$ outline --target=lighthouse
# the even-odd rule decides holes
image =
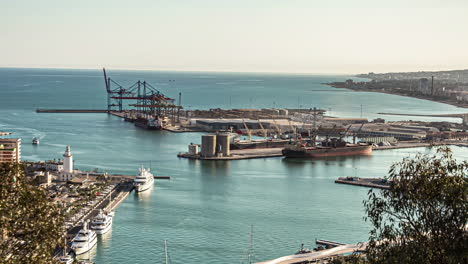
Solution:
[[[63,172],[66,173],[73,173],[73,157],[70,150],[70,147],[71,146],[67,145],[65,153],[63,155]]]

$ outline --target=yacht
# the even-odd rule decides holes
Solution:
[[[59,263],[64,264],[73,264],[74,260],[70,255],[63,255],[65,256],[61,256],[58,260]]]
[[[96,232],[92,231],[94,230],[89,230],[87,226],[88,222],[85,222],[82,229],[78,232],[78,234],[74,237],[73,242],[71,247],[77,256],[78,255],[88,252],[90,250],[96,245],[97,241],[97,237]]]
[[[90,229],[95,231],[96,233],[101,235],[107,233],[110,229],[112,225],[112,222],[114,213],[112,212],[106,213],[101,209],[98,215],[91,221],[90,225]]]
[[[141,192],[147,190],[151,187],[153,186],[154,178],[153,174],[151,172],[150,174],[150,169],[146,169],[142,167],[139,170],[139,174],[135,177],[133,185],[134,185],[135,189],[137,192]]]
[[[39,144],[39,139],[36,137],[34,137],[32,141],[32,144],[37,145]]]

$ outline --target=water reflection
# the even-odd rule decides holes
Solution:
[[[153,186],[149,188],[149,189],[142,192],[138,192],[134,191],[134,195],[136,199],[140,203],[149,203],[151,199],[151,196],[154,191],[155,187],[154,184],[156,183],[153,183]]]
[[[91,250],[83,254],[76,256],[76,260],[83,261],[88,261],[92,259],[95,259],[97,254],[97,249],[98,245],[96,244]]]
[[[98,236],[99,238],[98,243],[98,247],[102,247],[106,248],[110,246],[112,237],[112,226],[109,231],[107,233]]]

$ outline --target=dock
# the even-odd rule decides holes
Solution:
[[[323,261],[327,261],[325,263],[329,263],[333,258],[347,254],[355,252],[360,252],[365,251],[367,247],[367,243],[360,243],[356,244],[342,244],[338,246],[323,250],[311,252],[311,253],[298,254],[280,257],[275,259],[261,262],[257,262],[256,264],[293,264],[316,263],[324,263]]]
[[[453,146],[466,147],[468,146],[468,142],[464,141],[452,141],[430,142],[421,142],[417,141],[419,142],[400,142],[395,145],[387,146],[374,146],[372,151],[381,150],[399,149],[410,148],[430,147],[447,146]]]
[[[172,178],[169,176],[154,176],[154,179],[162,179],[169,180]]]
[[[251,149],[231,150],[229,156],[224,156],[204,157],[199,154],[179,153],[178,157],[193,159],[206,160],[239,160],[243,159],[266,158],[279,157],[283,156],[282,151],[283,148],[254,148],[256,149]]]
[[[334,247],[346,245],[343,243],[342,243],[326,240],[316,240],[316,244],[319,245],[321,245],[327,247]]]
[[[349,177],[341,177],[336,180],[335,179],[335,183],[342,184],[354,185],[358,186],[374,188],[385,189],[389,189],[390,187],[390,182],[384,179],[380,178],[369,178]]]
[[[109,112],[108,110],[104,110],[86,109],[36,109],[36,112],[39,113],[107,113]]]
[[[85,212],[79,217],[75,218],[75,216],[72,221],[67,221],[72,224],[67,231],[67,236],[70,238],[74,237],[81,228],[83,222],[91,219],[98,214],[100,209],[114,210],[129,194],[133,189],[132,183],[127,181],[120,183],[109,193],[105,196],[101,197],[97,203],[91,208]]]

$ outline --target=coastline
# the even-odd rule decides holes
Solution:
[[[401,96],[408,97],[425,100],[440,103],[446,104],[454,106],[461,108],[468,108],[468,104],[460,103],[457,102],[453,100],[447,99],[440,99],[429,96],[417,95],[413,95],[405,93],[401,93],[393,91],[378,90],[374,89],[370,89],[354,88],[341,86],[333,83],[321,83],[323,84],[331,87],[345,89],[357,92],[371,92],[388,94]]]

